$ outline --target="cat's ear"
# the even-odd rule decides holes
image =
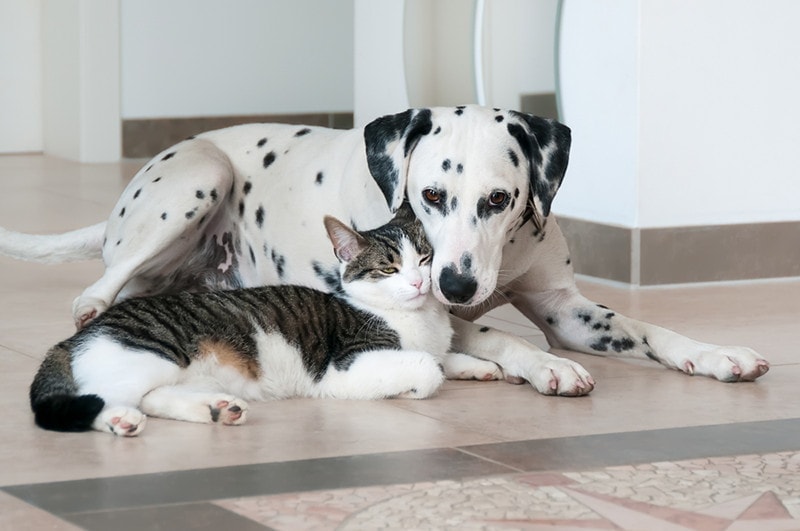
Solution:
[[[324,222],[329,238],[333,245],[336,257],[342,262],[349,262],[364,250],[367,245],[366,240],[357,232],[352,229],[348,226],[332,216],[325,216]]]

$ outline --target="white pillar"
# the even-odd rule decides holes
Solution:
[[[119,0],[44,0],[42,7],[43,91],[43,144],[45,153],[83,162],[108,162],[120,160],[121,154],[119,32]]]

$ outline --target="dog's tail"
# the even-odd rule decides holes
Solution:
[[[38,235],[15,232],[0,227],[0,254],[22,260],[46,263],[56,263],[101,258],[106,222],[102,222],[91,226],[60,234]]]

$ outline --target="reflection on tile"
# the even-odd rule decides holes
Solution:
[[[25,529],[36,530],[69,531],[77,531],[81,529],[55,516],[28,504],[19,499],[4,492],[0,491],[0,529],[7,530],[18,530]]]
[[[218,531],[222,530],[239,531],[267,531],[271,528],[259,524],[250,519],[226,510],[220,506],[204,503],[197,503],[107,511],[72,514],[63,517],[87,531],[105,531],[112,529],[119,531],[172,530],[189,529],[195,531]]]

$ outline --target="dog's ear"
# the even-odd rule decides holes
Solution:
[[[431,111],[427,109],[410,109],[402,113],[384,116],[373,121],[365,127],[364,135],[368,168],[383,193],[392,212],[396,211],[402,203],[404,197],[409,156],[422,136],[429,134],[432,128]]]
[[[521,120],[521,124],[510,122],[507,127],[510,134],[516,138],[520,145],[524,155],[529,161],[531,196],[532,202],[536,197],[540,201],[542,213],[546,218],[549,214],[552,202],[562,182],[568,163],[571,140],[571,133],[568,127],[556,121],[522,113],[512,111],[511,114]]]

